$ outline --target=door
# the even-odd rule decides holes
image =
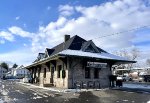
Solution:
[[[52,83],[53,85],[54,73],[54,67],[51,67],[51,74],[50,83]]]

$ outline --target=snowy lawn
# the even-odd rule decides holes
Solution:
[[[146,89],[150,89],[150,85],[146,84],[128,84],[124,83],[123,86],[124,87],[129,88],[133,88]]]

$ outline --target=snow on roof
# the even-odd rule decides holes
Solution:
[[[131,70],[143,70],[145,68],[131,68]]]
[[[25,67],[22,65],[16,68],[17,69],[23,69]]]
[[[129,61],[129,60],[123,57],[118,56],[108,53],[103,52],[99,53],[96,53],[86,52],[79,50],[81,51],[77,50],[70,50],[66,49],[68,50],[62,50],[64,51],[57,53],[60,55],[65,55],[76,56],[89,57],[96,58],[105,59],[118,60]]]

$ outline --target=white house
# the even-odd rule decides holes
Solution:
[[[0,66],[0,78],[2,79],[7,71],[6,69]]]
[[[13,70],[13,76],[20,79],[21,78],[23,78],[29,75],[30,74],[29,71],[30,70],[28,70],[22,65],[14,69]]]

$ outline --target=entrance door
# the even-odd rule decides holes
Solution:
[[[54,84],[53,83],[54,73],[54,67],[51,67],[51,74],[50,83]]]

